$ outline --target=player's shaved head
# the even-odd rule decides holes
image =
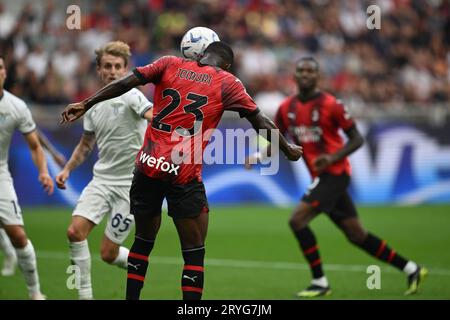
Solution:
[[[220,67],[226,70],[228,70],[234,62],[234,55],[233,51],[229,45],[221,41],[215,41],[217,42],[212,42],[206,49],[204,53],[205,58],[208,54],[218,57],[221,61],[218,61]]]
[[[317,60],[314,57],[310,56],[300,58],[297,62],[296,65],[298,68],[300,64],[304,62],[310,62],[314,64],[317,72],[318,70],[319,72],[319,64]]]

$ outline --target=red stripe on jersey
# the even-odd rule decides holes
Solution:
[[[380,257],[380,256],[384,250],[386,246],[386,241],[384,240],[383,239],[378,250],[376,254],[376,257]]]
[[[138,275],[134,274],[130,274],[130,272],[127,276],[128,279],[132,279],[137,280],[143,282],[144,282],[145,278],[145,277]]]
[[[183,269],[183,270],[194,271],[204,272],[204,267],[202,266],[189,265],[185,265]]]
[[[201,293],[204,291],[202,290],[204,289],[195,287],[187,286],[182,286],[182,291],[186,291],[193,292]]]
[[[140,260],[142,260],[148,262],[148,257],[144,255],[139,254],[131,252],[130,251],[128,257],[134,258]]]
[[[304,254],[307,255],[308,255],[316,251],[317,249],[318,251],[318,246],[316,245],[312,247],[311,247],[304,251]]]

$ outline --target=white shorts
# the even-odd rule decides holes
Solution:
[[[84,188],[73,212],[73,216],[81,216],[91,221],[95,224],[99,224],[106,214],[108,218],[105,230],[105,234],[110,240],[119,245],[124,242],[128,235],[134,222],[134,217],[130,213],[129,190],[130,186],[109,186],[105,184],[101,184],[93,180]]]
[[[0,181],[0,188],[1,192],[0,199],[0,223],[4,225],[23,225],[23,220],[22,216],[21,209],[18,203],[17,196],[14,189],[12,181]]]

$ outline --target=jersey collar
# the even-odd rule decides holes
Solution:
[[[310,97],[306,99],[303,99],[297,94],[296,98],[302,103],[305,103],[309,101],[313,100],[317,98],[321,95],[322,95],[322,91],[318,90],[315,94]]]

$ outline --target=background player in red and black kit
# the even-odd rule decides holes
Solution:
[[[342,103],[331,94],[319,90],[317,86],[319,78],[319,66],[316,60],[310,56],[299,60],[296,66],[295,76],[298,88],[298,94],[285,99],[280,106],[276,115],[275,123],[279,128],[281,133],[291,137],[296,144],[303,146],[304,159],[313,181],[300,202],[294,211],[290,220],[290,225],[310,266],[313,277],[311,286],[298,293],[298,297],[315,297],[331,293],[329,284],[323,272],[317,242],[313,232],[308,226],[309,222],[321,212],[327,213],[330,218],[344,233],[350,242],[364,250],[371,255],[394,266],[408,274],[408,289],[405,294],[415,293],[420,282],[427,273],[427,269],[419,267],[415,262],[406,260],[387,245],[385,241],[366,231],[358,218],[357,212],[347,189],[350,183],[351,169],[348,156],[363,144],[363,139],[348,111]],[[339,133],[341,128],[349,139],[345,145]],[[246,166],[250,167],[249,163],[255,163],[255,159],[247,159]]]
[[[98,102],[118,96],[137,86],[151,82],[155,84],[154,105],[154,117],[146,132],[144,144],[137,156],[135,173],[130,192],[131,213],[135,216],[136,236],[128,257],[127,299],[138,299],[142,288],[148,264],[148,259],[161,223],[161,208],[164,197],[168,204],[168,213],[173,219],[179,235],[185,264],[182,275],[182,285],[183,299],[200,299],[203,289],[205,244],[208,222],[208,205],[201,177],[201,163],[178,162],[172,159],[173,152],[186,137],[201,138],[205,131],[216,127],[224,111],[229,110],[239,112],[241,117],[246,117],[255,129],[277,129],[272,121],[260,112],[240,81],[227,71],[233,62],[234,57],[231,48],[222,42],[212,42],[205,51],[204,57],[198,62],[171,56],[163,57],[149,65],[136,68],[132,74],[108,85],[93,96],[82,102],[69,105],[62,114],[64,122],[73,121],[80,117],[91,107]],[[288,144],[282,135],[277,135],[281,150],[291,160],[298,160],[302,154],[302,148],[293,144]],[[197,150],[191,150],[187,156],[189,161]],[[201,145],[202,152],[206,146],[207,138]]]

